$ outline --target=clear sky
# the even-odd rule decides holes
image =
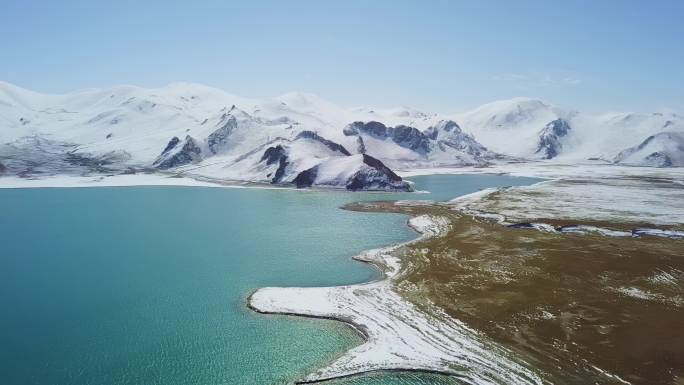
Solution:
[[[517,96],[539,97],[556,104],[588,111],[617,110],[647,111],[668,108],[684,111],[684,1],[567,1],[357,1],[353,0],[281,1],[61,1],[2,0],[0,4],[0,79],[41,92],[63,92],[76,89],[124,84],[158,86],[177,81],[201,82],[241,96],[259,97],[273,96],[289,91],[310,91],[341,105],[386,107],[404,105],[439,112],[459,112],[486,102]]]

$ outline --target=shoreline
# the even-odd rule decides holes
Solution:
[[[438,311],[431,314],[422,311],[401,296],[392,286],[403,274],[403,266],[398,257],[391,255],[407,245],[445,235],[451,227],[451,222],[446,218],[427,215],[411,216],[406,224],[420,234],[418,238],[405,242],[362,252],[351,259],[372,265],[380,271],[381,277],[375,280],[358,284],[328,287],[268,287],[255,290],[247,299],[247,307],[258,313],[286,315],[335,320],[350,326],[362,336],[364,343],[344,353],[329,365],[309,374],[296,383],[313,383],[360,375],[372,372],[420,372],[447,375],[457,377],[466,383],[491,384],[503,383],[512,384],[541,384],[542,380],[535,372],[508,358],[510,352],[488,340],[476,331]]]
[[[427,297],[428,307],[406,296],[405,287],[392,287],[415,261],[400,259],[401,247],[440,236],[439,213],[419,215],[403,212],[410,217],[406,223],[420,234],[416,239],[364,252],[351,258],[369,264],[381,273],[373,280],[357,284],[332,287],[280,288],[263,288],[255,290],[246,298],[246,307],[260,314],[276,314],[338,321],[350,327],[363,338],[362,344],[337,356],[330,364],[311,373],[296,383],[314,383],[375,372],[417,372],[441,374],[457,377],[466,383],[491,384],[500,383],[525,384],[542,382],[535,372],[514,362],[508,349],[483,337],[483,333],[467,326],[457,317],[449,317]],[[587,210],[568,211],[568,206],[556,214],[564,213],[571,225],[557,225],[554,215],[548,216],[550,207],[539,203],[553,203],[558,192],[569,192],[565,199],[570,202],[593,181],[603,182],[611,189],[599,191],[598,198],[612,196],[606,193],[619,190],[622,194],[617,202],[635,199],[642,195],[643,187],[656,183],[663,186],[660,174],[674,170],[650,169],[643,175],[636,168],[588,177],[584,168],[575,173],[559,169],[558,165],[542,164],[543,170],[535,166],[526,176],[503,164],[497,173],[496,168],[448,170],[460,174],[501,174],[550,178],[529,186],[489,189],[455,198],[442,204],[469,216],[478,217],[505,226],[509,224],[549,232],[548,228],[555,228],[557,233],[592,234],[630,238],[642,235],[681,239],[683,233],[670,226],[680,222],[678,200],[664,199],[671,208],[663,204],[633,209],[633,216],[655,220],[659,213],[661,223],[651,222],[657,228],[622,227],[629,223],[626,212],[610,212],[616,209],[631,206],[607,204],[592,213],[596,222],[585,223]],[[0,177],[0,188],[166,186],[289,189],[293,188],[242,182],[231,184],[198,180],[187,176],[176,177],[159,174],[94,177],[56,177],[37,180],[11,179],[29,182],[32,186],[4,186]],[[534,215],[515,205],[516,199],[502,199],[498,195],[520,198],[535,203]],[[675,169],[666,181],[673,186],[684,184],[683,169]],[[400,206],[418,206],[430,203],[401,200],[393,203]],[[414,170],[414,175],[435,174],[434,169]],[[679,189],[659,189],[658,194],[679,193]],[[342,191],[334,189],[306,189],[301,191],[313,192]],[[471,374],[473,362],[480,367]],[[577,199],[577,208],[587,202]],[[522,376],[500,378],[511,373]],[[627,223],[613,222],[617,217]],[[611,228],[606,223],[622,225]],[[491,194],[497,195],[496,199],[488,199]],[[624,292],[634,298],[637,294]]]
[[[289,190],[305,192],[335,192],[354,193],[358,192],[367,193],[391,193],[396,192],[407,193],[404,191],[370,190],[349,191],[342,187],[313,186],[305,188],[298,188],[292,185],[270,184],[271,183],[242,180],[233,180],[209,178],[196,175],[182,175],[163,173],[152,173],[146,174],[141,173],[137,174],[123,174],[82,176],[76,175],[54,175],[26,178],[13,175],[0,176],[0,189],[8,189],[59,188],[119,187],[159,186],[182,187],[240,188],[249,188],[269,190]],[[423,191],[411,191],[411,193],[423,193]]]
[[[446,311],[452,318],[462,321],[515,352],[515,356],[531,364],[549,381],[563,383],[571,377],[580,384],[593,378],[599,383],[628,380],[634,383],[652,383],[646,380],[664,379],[655,371],[668,368],[666,362],[647,374],[636,373],[629,359],[629,344],[617,330],[627,330],[631,333],[644,330],[659,341],[658,336],[667,336],[667,341],[676,341],[682,334],[657,327],[681,318],[677,310],[683,306],[681,288],[678,284],[684,276],[681,261],[675,262],[681,237],[650,233],[616,237],[596,231],[578,232],[549,231],[531,226],[502,226],[500,222],[463,212],[450,203],[438,204],[424,208],[414,205],[387,201],[351,205],[361,211],[441,215],[451,218],[454,228],[448,237],[436,238],[414,246],[408,260],[408,273],[397,287],[404,298],[431,313],[433,303]],[[660,352],[681,350],[666,343],[650,342],[649,346],[653,351],[644,362],[649,362]],[[572,301],[559,301],[554,293],[567,292]],[[572,341],[572,352],[559,348],[567,340]],[[590,305],[592,312],[588,318],[582,310]],[[532,241],[536,251],[527,252]],[[605,346],[616,346],[616,351],[609,350]]]
[[[409,216],[408,225],[421,234],[415,240],[361,253],[351,259],[371,264],[380,270],[382,275],[378,280],[355,285],[321,288],[261,288],[252,293],[248,299],[249,307],[260,313],[334,319],[363,331],[364,343],[346,352],[327,366],[310,373],[297,383],[310,383],[382,371],[438,373],[456,377],[468,384],[542,384],[548,373],[530,361],[531,357],[514,353],[503,341],[489,339],[490,335],[479,329],[472,329],[458,318],[450,316],[429,297],[421,297],[418,302],[406,296],[412,289],[407,286],[392,286],[396,283],[406,284],[404,279],[428,254],[414,254],[411,260],[401,260],[401,247],[432,238],[440,243],[439,218],[449,220],[441,210],[421,212],[418,208],[426,203],[396,200],[392,205],[407,206],[401,213]],[[661,174],[672,170],[648,169],[643,175],[636,167],[616,173],[612,166],[606,166],[607,174],[587,175],[587,170],[564,170],[554,167],[532,170],[524,176],[509,168],[503,175],[544,177],[548,179],[531,185],[481,191],[446,202],[433,204],[471,216],[495,222],[500,228],[531,227],[545,234],[550,227],[557,234],[582,234],[588,236],[595,234],[608,239],[631,238],[681,238],[682,233],[669,227],[681,224],[677,200],[670,200],[670,205],[636,207],[627,205],[633,212],[621,211],[625,203],[640,197],[644,187],[657,189],[657,195],[668,197],[681,191],[673,187],[680,183],[683,169],[679,169],[667,178],[660,179]],[[491,191],[501,194],[528,194],[533,199],[543,194],[543,200],[536,201],[538,213],[525,218],[523,206],[510,208],[504,205],[515,203],[515,199],[497,199],[503,206],[479,207],[488,202]],[[581,199],[588,183],[593,182],[606,187],[598,192],[601,198],[610,200],[596,207],[589,216],[587,210],[576,210],[587,201]],[[545,217],[543,210],[555,207],[554,193],[560,188],[566,188],[565,200],[575,204]],[[590,376],[598,372],[602,379],[621,379],[615,374],[595,366]],[[632,223],[631,217],[638,217],[644,222],[626,232],[622,227]],[[361,202],[362,211],[386,211],[373,206],[372,202]],[[494,169],[474,169],[467,173],[491,174]],[[546,222],[548,218],[571,225]],[[615,191],[622,192],[616,199],[611,198]],[[464,208],[462,200],[471,203]],[[519,233],[524,243],[525,233]],[[510,220],[513,226],[505,226]],[[424,170],[426,174],[435,172]]]
[[[247,188],[239,184],[221,184],[198,180],[193,178],[183,177],[174,177],[169,175],[159,174],[133,174],[129,175],[119,174],[108,176],[101,175],[87,176],[70,176],[62,175],[48,176],[41,178],[23,178],[15,176],[0,176],[0,189],[43,188],[72,188],[105,187],[160,186],[233,188]]]

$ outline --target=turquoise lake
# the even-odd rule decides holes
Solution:
[[[401,193],[364,193],[188,187],[157,187],[0,189],[0,383],[5,385],[216,384],[288,384],[310,371],[325,364],[363,340],[341,323],[296,317],[256,314],[245,307],[247,295],[261,286],[325,286],[363,282],[377,277],[377,271],[349,258],[360,251],[411,239],[417,235],[405,225],[407,217],[396,214],[347,212],[338,208],[345,203],[364,200],[409,199],[445,200],[487,187],[532,184],[539,179],[492,175],[435,175],[410,178],[419,190],[430,190],[431,194]],[[410,374],[372,375],[344,380],[344,384],[442,384],[451,380],[445,377]]]

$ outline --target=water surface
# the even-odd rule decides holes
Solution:
[[[395,194],[172,187],[77,188],[65,189],[0,189],[0,377],[6,385],[115,384],[286,384],[331,360],[362,340],[341,323],[296,317],[259,315],[247,309],[244,302],[249,293],[261,286],[320,286],[363,282],[378,276],[370,266],[351,261],[349,257],[363,250],[408,240],[416,236],[405,224],[406,218],[398,214],[348,212],[338,208],[345,203],[361,200],[400,199],[445,200],[487,187],[531,184],[537,179],[487,175],[452,176],[438,175],[411,178],[419,190],[431,190],[432,194]],[[439,380],[409,374],[372,376],[353,379],[353,384],[383,384],[434,383]]]

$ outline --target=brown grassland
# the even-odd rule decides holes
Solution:
[[[349,210],[393,212],[413,216],[425,214],[447,217],[451,222],[451,230],[444,236],[423,240],[398,249],[405,270],[396,288],[406,299],[427,310],[430,302],[507,348],[517,357],[539,371],[545,380],[557,384],[621,383],[620,379],[636,384],[684,384],[684,241],[653,237],[630,238],[551,233],[528,229],[511,228],[463,214],[445,204],[415,205],[396,205],[391,201],[347,205]],[[582,223],[626,229],[644,224]],[[570,224],[556,217],[544,221],[556,225]]]

